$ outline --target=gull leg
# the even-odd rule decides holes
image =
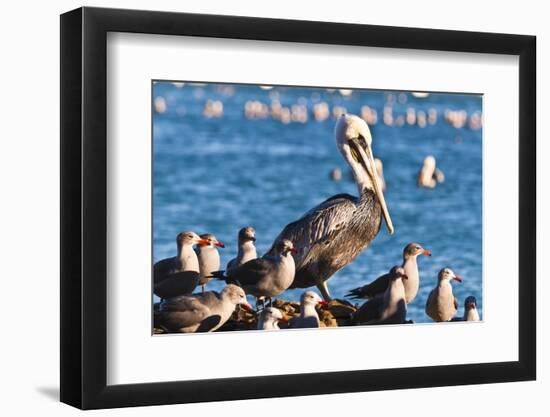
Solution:
[[[205,286],[206,285],[202,284],[202,293],[206,292],[205,291]]]
[[[325,301],[331,301],[331,296],[330,296],[326,281],[321,281],[321,282],[317,284],[317,287],[321,293],[322,296]]]

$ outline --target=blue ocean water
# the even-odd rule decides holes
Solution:
[[[251,224],[256,230],[258,251],[262,254],[286,224],[297,219],[314,206],[335,194],[345,192],[357,195],[357,189],[346,164],[335,146],[333,117],[319,123],[311,117],[311,107],[322,100],[331,107],[342,106],[350,113],[360,114],[362,106],[367,105],[377,110],[378,122],[371,127],[374,155],[383,161],[387,188],[385,195],[396,233],[391,237],[384,226],[372,244],[351,264],[333,276],[327,283],[333,297],[342,298],[348,290],[369,282],[401,262],[403,247],[410,242],[418,242],[433,253],[432,258],[419,256],[421,283],[419,295],[408,307],[408,317],[416,322],[432,321],[423,313],[428,292],[435,286],[439,269],[448,266],[463,279],[463,284],[452,283],[460,305],[458,315],[462,315],[462,302],[469,295],[474,295],[482,312],[482,131],[455,127],[445,122],[443,116],[446,110],[465,110],[469,115],[482,110],[482,97],[477,95],[433,94],[420,99],[408,93],[356,90],[350,95],[343,95],[337,90],[279,87],[268,90],[255,86],[207,84],[197,85],[155,82],[153,86],[153,98],[162,100],[163,107],[153,115],[153,199],[154,261],[176,255],[175,237],[182,230],[214,233],[227,247],[220,250],[223,266],[236,254],[238,229]],[[249,119],[244,116],[245,103],[251,99],[267,103],[277,99],[284,107],[299,103],[307,106],[310,116],[306,123],[292,122],[286,125],[272,118]],[[382,122],[383,106],[392,106],[394,119],[411,108],[427,112],[429,108],[437,110],[437,123],[422,128],[417,125],[387,126]],[[434,189],[421,189],[416,186],[416,175],[425,156],[434,155],[446,179]],[[202,115],[206,100],[220,100],[223,104],[223,117],[211,118]],[[328,173],[336,167],[344,172],[342,182],[333,182]],[[289,290],[281,297],[297,300],[302,290]],[[219,290],[224,284],[211,281],[209,288]]]

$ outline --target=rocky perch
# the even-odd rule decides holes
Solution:
[[[357,310],[357,307],[345,300],[334,299],[326,305],[320,305],[316,307],[317,312],[320,320],[320,327],[331,327],[348,326],[352,325],[350,318],[353,313]],[[231,331],[256,330],[259,312],[249,312],[239,306],[228,321],[216,331],[218,332]],[[282,299],[277,299],[273,301],[272,306],[278,309],[289,319],[300,315],[300,303],[296,301],[286,301]],[[165,333],[163,329],[155,328],[153,334],[160,334]],[[288,328],[288,324],[283,322],[278,322],[281,329]]]

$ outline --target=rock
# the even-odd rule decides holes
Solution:
[[[346,301],[336,299],[331,301],[325,308],[336,318],[343,319],[349,319],[350,315],[356,312],[356,307]]]

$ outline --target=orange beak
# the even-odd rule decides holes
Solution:
[[[422,253],[423,255],[430,256],[431,258],[432,254],[430,251],[429,251],[424,249],[419,253]]]
[[[197,245],[198,244],[202,246],[205,246],[209,244],[209,241],[206,239],[200,239],[197,241]]]

